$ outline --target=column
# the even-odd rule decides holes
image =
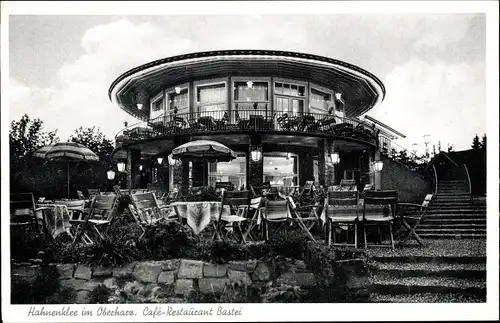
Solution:
[[[135,176],[138,172],[139,171],[138,166],[140,162],[141,156],[140,150],[132,149],[128,149],[127,154],[127,163],[126,167],[127,177],[127,188],[129,189],[134,188],[134,180]]]
[[[208,185],[208,162],[206,161],[193,161],[192,166],[192,182],[193,187],[204,186]]]
[[[299,155],[299,185],[301,186],[305,185],[306,181],[314,181],[314,161],[310,153],[307,148],[303,150],[302,150],[300,154]]]
[[[374,188],[377,190],[381,190],[382,188],[382,173],[380,172],[374,172]],[[376,150],[375,153],[374,160],[376,161],[380,160],[380,151]],[[373,171],[373,166],[372,169]]]
[[[335,185],[335,168],[331,160],[330,153],[332,152],[333,144],[333,139],[323,139],[318,141],[318,154],[319,158],[318,163],[318,176],[320,184],[326,188],[329,186]]]
[[[262,138],[260,135],[252,135],[250,138],[250,142],[247,157],[248,162],[247,166],[247,184],[248,188],[251,184],[254,188],[261,185],[263,181],[263,159]],[[252,156],[251,151],[256,150],[260,152],[260,159],[257,161],[252,160]]]

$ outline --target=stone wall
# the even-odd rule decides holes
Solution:
[[[420,204],[423,200],[426,194],[430,193],[432,190],[430,180],[426,178],[418,173],[411,170],[406,166],[382,155],[382,158],[384,165],[381,174],[381,184],[383,190],[397,190],[399,195],[398,198],[400,202],[414,202]]]
[[[132,263],[122,267],[109,268],[101,267],[93,267],[77,264],[50,264],[49,268],[57,272],[58,280],[62,288],[68,288],[74,291],[76,296],[74,303],[88,303],[91,291],[101,284],[111,289],[116,288],[119,283],[124,290],[131,289],[170,289],[182,302],[182,297],[186,296],[192,291],[198,291],[202,293],[222,293],[226,285],[240,285],[262,287],[271,281],[282,284],[305,287],[315,287],[315,276],[306,266],[303,261],[290,259],[287,263],[286,270],[280,268],[278,276],[268,264],[256,260],[240,261],[232,261],[226,264],[213,264],[195,260],[177,259],[176,260],[152,261]],[[344,264],[351,274],[348,283],[348,287],[354,290],[354,294],[367,294],[370,283],[368,279],[368,272],[358,268],[365,268],[364,260],[360,259],[346,260]],[[18,264],[12,266],[11,276],[13,281],[17,279],[32,282],[42,272],[39,264]]]

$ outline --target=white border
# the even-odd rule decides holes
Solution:
[[[8,149],[8,107],[8,73],[9,69],[8,16],[15,14],[89,14],[136,15],[156,13],[162,13],[174,15],[191,14],[207,15],[226,14],[249,14],[253,12],[271,14],[302,14],[355,13],[359,14],[422,13],[487,13],[487,46],[486,50],[487,62],[486,74],[487,84],[487,125],[488,143],[487,166],[488,181],[487,186],[488,237],[487,241],[488,259],[487,268],[488,288],[487,303],[483,304],[332,304],[325,305],[319,304],[229,304],[225,307],[243,308],[243,317],[174,317],[161,319],[180,321],[230,321],[239,320],[248,321],[277,320],[282,321],[293,320],[314,321],[329,320],[392,320],[399,319],[426,320],[479,320],[498,319],[498,271],[499,265],[498,250],[499,190],[498,127],[499,123],[498,98],[499,81],[498,48],[498,1],[400,1],[334,2],[294,1],[284,4],[279,2],[172,2],[80,2],[76,1],[58,2],[14,2],[8,1],[1,3],[2,24],[1,28],[2,44],[2,102],[2,165],[1,169],[2,187],[2,214],[8,214],[8,180],[9,176]],[[3,262],[2,279],[2,320],[8,322],[49,322],[108,321],[112,322],[151,321],[152,317],[96,317],[92,318],[56,317],[35,318],[26,316],[28,306],[13,306],[9,305],[10,285],[10,273],[8,252],[3,252],[2,257]],[[7,250],[9,246],[8,231],[2,224],[2,249]],[[125,305],[119,307],[130,309],[141,310],[145,305]],[[86,305],[69,305],[75,309],[98,307]],[[45,308],[61,308],[61,306],[45,306]],[[209,305],[197,305],[196,308],[205,308]]]

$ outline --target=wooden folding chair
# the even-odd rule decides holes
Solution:
[[[216,226],[219,234],[217,235],[223,239],[227,238],[229,233],[234,233],[235,225],[236,223],[236,228],[241,238],[241,242],[246,242],[246,237],[241,226],[242,222],[246,221],[250,203],[250,191],[222,191],[221,206]],[[223,214],[227,209],[230,214]]]
[[[85,219],[85,208],[86,200],[57,200],[53,202],[57,205],[63,205],[68,213],[70,228],[66,231],[72,240],[74,239],[77,233],[78,227],[84,223]],[[92,241],[85,232],[82,237],[82,241],[87,244],[92,244]]]
[[[357,235],[359,219],[358,191],[329,191],[327,197],[324,202],[323,217],[327,224],[326,228],[327,230],[327,245],[329,246],[333,245],[340,246],[352,246],[356,248],[358,239]],[[345,230],[346,238],[346,243],[337,243],[336,236],[336,230],[338,229]],[[349,231],[352,227],[354,230],[354,242],[349,244]],[[332,232],[333,234],[333,244],[332,241]]]
[[[44,207],[36,208],[34,197],[32,193],[18,193],[10,195],[10,226],[11,230],[24,231],[23,235],[23,239],[27,238],[27,236],[33,237],[42,233],[46,234],[47,232],[45,215],[43,211]],[[42,214],[41,218],[37,218],[37,214]],[[41,227],[39,222],[42,222]]]
[[[366,229],[369,226],[376,226],[378,230],[380,240],[380,244],[376,245],[370,245],[370,246],[387,247],[391,247],[394,251],[393,223],[395,218],[395,214],[398,197],[398,192],[394,190],[381,191],[369,190],[364,193],[363,206],[363,226],[364,242],[365,248],[369,246],[367,240]],[[388,225],[389,229],[391,244],[390,246],[384,245],[381,242],[381,234],[380,227],[383,225]]]
[[[433,194],[427,194],[424,200],[421,205],[413,203],[397,203],[396,217],[401,223],[404,230],[408,232],[402,239],[397,239],[399,243],[403,243],[411,237],[413,237],[419,244],[423,246],[424,244],[423,240],[415,232],[420,223],[424,220],[426,216],[429,209],[430,204],[432,200]],[[407,222],[409,221],[414,223],[411,225]]]
[[[250,220],[246,221],[247,227],[245,234],[245,238],[253,241],[257,241],[256,237],[252,233],[255,227],[259,227],[261,223],[261,208],[263,205],[264,198],[260,197],[251,197],[248,212],[247,218]]]
[[[171,207],[167,205],[161,206],[160,205],[154,193],[152,192],[148,192],[146,193],[141,193],[131,194],[132,205],[129,205],[129,209],[134,218],[143,231],[143,233],[140,238],[143,236],[146,231],[145,228],[147,226],[153,225],[161,220],[176,220],[176,215],[170,215]]]
[[[116,194],[109,195],[95,195],[92,201],[89,213],[85,217],[84,221],[78,230],[73,241],[73,245],[80,240],[89,228],[93,228],[101,240],[106,233],[115,216],[118,197]]]
[[[269,241],[269,224],[275,222],[285,222],[285,229],[286,231],[288,226],[295,222],[307,234],[312,241],[316,242],[316,241],[302,220],[302,218],[298,214],[294,203],[292,198],[288,197],[287,199],[283,200],[272,201],[267,199],[265,201],[265,207],[261,208],[263,222],[265,226],[265,237],[266,241]]]

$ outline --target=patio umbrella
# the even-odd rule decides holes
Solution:
[[[70,162],[78,162],[82,161],[91,162],[95,162],[99,161],[99,157],[87,147],[81,144],[72,142],[62,142],[51,145],[45,146],[39,149],[33,153],[33,156],[44,159],[55,161],[61,161],[67,163],[67,167],[68,199],[70,194],[70,179],[69,166]]]
[[[185,161],[196,161],[194,160],[213,162],[227,162],[237,158],[237,154],[232,150],[226,146],[218,142],[206,140],[198,140],[194,141],[191,141],[172,150],[172,159],[181,159]],[[203,166],[203,172],[205,172],[205,166]]]
[[[223,162],[227,162],[236,158],[237,158],[237,154],[232,150],[226,146],[218,142],[206,140],[195,140],[197,141],[192,141],[177,147],[172,151],[172,158],[176,159],[189,160],[206,160],[212,162],[216,161]]]

